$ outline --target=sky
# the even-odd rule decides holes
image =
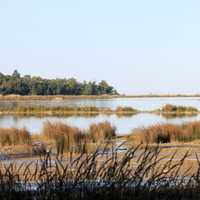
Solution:
[[[51,78],[75,77],[79,80],[90,80],[95,81],[106,80],[116,88],[120,93],[127,94],[170,93],[200,93],[200,0],[194,0],[101,0],[19,0],[15,1],[11,0],[0,0],[0,72],[7,74],[11,74],[15,68],[23,75],[28,74]]]

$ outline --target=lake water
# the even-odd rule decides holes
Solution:
[[[0,107],[9,107],[18,105],[21,106],[46,106],[50,107],[63,106],[69,106],[71,107],[76,106],[80,107],[81,106],[92,106],[106,108],[110,108],[114,109],[119,106],[126,107],[132,107],[139,110],[144,111],[157,109],[167,104],[179,105],[188,106],[192,106],[198,108],[200,111],[200,98],[191,97],[185,98],[180,97],[178,98],[123,98],[101,99],[77,99],[55,100],[51,100],[43,101],[45,100],[24,101],[0,101]]]
[[[119,117],[115,115],[111,115],[85,116],[56,117],[46,117],[24,116],[0,116],[0,127],[12,127],[21,128],[25,127],[33,133],[40,133],[44,122],[49,121],[53,122],[57,121],[69,124],[78,127],[82,129],[87,129],[91,123],[96,123],[106,121],[108,121],[117,127],[117,133],[121,135],[129,133],[136,128],[147,127],[151,125],[157,124],[168,123],[179,124],[187,122],[200,120],[200,115],[189,117],[179,117],[168,119],[162,116],[154,114],[146,113],[142,113],[136,115]],[[118,106],[128,106],[133,107],[140,110],[146,110],[148,111],[160,108],[166,104],[180,105],[187,106],[192,106],[198,108],[200,111],[200,98],[116,98],[114,99],[72,99],[61,101],[11,101],[0,101],[0,106],[13,106],[17,104],[21,105],[32,106],[89,106],[106,107],[114,109]]]
[[[115,115],[111,115],[109,116],[105,115],[101,115],[94,117],[75,116],[67,117],[41,117],[43,118],[33,116],[29,117],[3,116],[0,117],[0,127],[14,127],[21,128],[25,127],[30,131],[33,133],[40,133],[42,129],[43,123],[48,121],[53,122],[61,122],[66,123],[70,125],[76,126],[83,129],[87,129],[91,123],[96,123],[106,121],[108,121],[117,127],[117,133],[121,135],[129,133],[134,129],[137,128],[146,127],[154,124],[163,123],[168,123],[179,124],[192,121],[200,120],[200,115],[191,117],[185,117],[179,118],[167,119],[159,115],[145,113],[143,114],[134,115],[130,117],[118,117]]]

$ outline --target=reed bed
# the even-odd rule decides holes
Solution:
[[[12,107],[0,107],[0,114],[5,115],[5,114],[20,115],[54,115],[58,116],[71,115],[92,115],[105,114],[110,115],[114,114],[121,115],[125,115],[129,114],[130,115],[136,114],[140,111],[137,111],[136,109],[128,107],[119,107],[115,110],[113,110],[109,108],[103,108],[92,106],[72,107],[53,107],[37,106],[33,107],[25,106],[14,106]]]
[[[92,142],[96,143],[101,142],[106,140],[110,140],[114,138],[116,135],[116,127],[111,125],[109,122],[106,121],[101,123],[96,124],[94,123],[90,125],[89,130],[89,138],[93,139],[92,140]]]
[[[18,152],[20,150],[26,151],[31,152],[29,151],[36,152],[34,151],[41,152],[39,151],[45,152],[44,149],[48,150],[52,148],[56,150],[58,156],[62,156],[66,152],[74,152],[78,153],[83,152],[91,152],[95,150],[99,144],[105,144],[105,142],[109,141],[115,138],[116,134],[116,128],[107,121],[95,124],[95,123],[91,124],[88,130],[84,130],[59,122],[50,122],[48,121],[43,124],[43,128],[40,134],[31,135],[25,128],[21,129],[13,128],[0,128],[0,142],[1,152],[14,153]]]
[[[72,127],[66,124],[60,123],[55,123],[47,122],[43,125],[43,129],[42,133],[46,139],[47,138],[49,140],[53,140],[56,145],[58,154],[61,153],[62,155],[64,151],[68,151],[66,152],[73,151],[77,152],[76,151],[80,152],[82,149],[82,141],[84,140],[85,136],[85,134],[79,129],[75,127]]]
[[[115,114],[120,117],[123,116],[130,116],[141,113],[148,113],[161,114],[165,117],[169,117],[168,118],[172,117],[189,116],[193,116],[198,114],[199,112],[196,108],[192,107],[175,106],[173,105],[168,104],[166,105],[162,108],[157,110],[151,111],[141,111],[131,107],[118,107],[115,109],[101,107],[89,106],[73,107],[59,106],[55,107],[39,106],[21,106],[16,104],[15,106],[7,107],[0,107],[0,114],[3,115],[38,115],[61,116],[82,115],[87,116],[94,115],[98,115],[103,114],[110,115]]]
[[[190,152],[186,152],[180,159],[176,159],[176,152],[168,158],[162,155],[159,147],[141,149],[139,145],[136,147],[131,147],[123,154],[118,153],[117,149],[113,149],[110,154],[106,154],[106,148],[100,153],[98,149],[92,154],[82,153],[74,157],[65,157],[61,159],[52,159],[50,152],[35,162],[29,163],[23,163],[19,165],[13,162],[9,163],[1,162],[0,169],[0,198],[8,200],[14,199],[35,200],[41,200],[48,199],[52,200],[65,199],[70,199],[74,200],[83,199],[109,200],[113,199],[117,200],[122,199],[126,200],[133,199],[161,200],[174,199],[180,200],[199,199],[200,195],[200,161],[196,154],[196,169],[192,171],[190,166],[184,167]]]
[[[94,123],[90,125],[89,130],[81,130],[75,127],[70,126],[66,124],[60,123],[56,123],[46,122],[43,127],[42,135],[48,140],[53,140],[57,148],[57,152],[63,154],[63,152],[87,152],[92,150],[91,146],[95,146],[91,144],[99,145],[97,144],[103,142],[113,139],[116,135],[116,128],[109,123],[109,122],[106,121],[101,123],[96,124]]]
[[[160,111],[163,113],[175,113],[179,114],[178,113],[182,114],[187,113],[198,113],[198,109],[194,107],[190,107],[189,105],[189,107],[185,106],[177,106],[169,104],[165,105]]]
[[[100,108],[91,106],[77,107],[42,107],[38,106],[32,107],[15,106],[13,107],[0,107],[0,114],[7,114],[26,115],[58,115],[56,116],[63,115],[75,115],[96,114],[113,114],[113,112],[115,112],[108,108]]]
[[[138,110],[131,107],[117,107],[115,111],[115,114],[119,117],[128,116],[132,116],[140,113],[142,112]]]
[[[115,113],[136,113],[139,111],[131,107],[117,107],[115,111],[117,112]]]
[[[5,146],[8,145],[12,146],[21,145],[27,145],[31,144],[31,136],[29,132],[25,129],[8,128],[0,128],[0,142],[1,146]]]
[[[189,142],[200,139],[200,122],[198,121],[196,122],[187,123],[180,125],[166,124],[162,124],[154,125],[150,127],[141,129],[134,131],[132,135],[130,136],[132,141],[136,143],[148,144],[157,143],[161,143],[180,142]]]

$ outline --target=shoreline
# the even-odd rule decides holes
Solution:
[[[197,112],[192,111],[174,112],[169,112],[158,110],[149,110],[144,111],[138,110],[129,111],[123,110],[119,112],[120,111],[104,108],[99,108],[98,107],[96,111],[86,111],[82,110],[81,111],[82,107],[61,107],[57,110],[52,107],[52,108],[46,107],[48,108],[42,107],[35,108],[32,110],[29,106],[27,110],[22,110],[25,108],[20,109],[22,108],[11,108],[5,109],[7,108],[0,109],[0,116],[8,115],[21,116],[72,116],[91,116],[106,115],[110,116],[111,115],[115,115],[121,117],[131,116],[141,114],[150,114],[159,115],[165,117],[165,118],[182,117],[197,116],[200,112],[200,111],[195,111]],[[68,111],[64,109],[72,109]],[[62,109],[64,110],[59,110]]]
[[[0,99],[1,101],[6,100],[57,100],[76,99],[107,99],[124,98],[194,98],[200,98],[200,94],[150,94],[132,95],[26,95],[28,96],[16,95],[12,94],[10,95],[0,95]]]

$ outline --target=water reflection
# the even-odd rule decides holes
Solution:
[[[49,117],[41,116],[0,116],[0,127],[14,127],[19,128],[26,127],[30,131],[34,133],[39,133],[42,129],[43,123],[47,121],[60,121],[80,128],[87,129],[91,123],[96,123],[104,121],[108,121],[116,126],[118,134],[125,134],[130,133],[132,129],[149,126],[154,124],[161,123],[168,123],[179,124],[192,121],[200,120],[200,115],[188,116],[164,116],[148,113],[141,113],[141,114],[126,116],[108,115],[68,116],[61,117],[57,116],[47,116]],[[148,111],[157,109],[162,107],[167,104],[171,104],[179,106],[190,106],[195,107],[200,110],[200,98],[193,97],[184,98],[177,98],[125,98],[103,99],[75,99],[57,100],[53,100],[15,101],[0,101],[0,106],[6,107],[19,106],[45,106],[49,107],[68,106],[93,106],[106,108],[115,109],[119,106],[124,107],[132,107],[139,110],[143,110]]]
[[[107,116],[108,115],[88,116],[89,117],[81,116],[55,117],[51,116],[47,117],[29,116],[1,116],[0,119],[0,127],[12,127],[21,128],[25,127],[30,131],[33,133],[40,133],[42,129],[43,123],[47,121],[56,122],[61,122],[78,127],[83,129],[87,129],[91,123],[96,123],[104,121],[108,121],[112,124],[116,126],[117,130],[117,133],[121,135],[125,134],[130,133],[133,129],[138,128],[150,126],[154,124],[162,123],[166,123],[179,124],[192,121],[200,120],[200,115],[194,116],[181,117],[171,118],[166,118],[160,115],[158,115],[147,113],[142,113],[140,114],[131,116],[127,116],[119,117],[115,115],[111,115]]]

